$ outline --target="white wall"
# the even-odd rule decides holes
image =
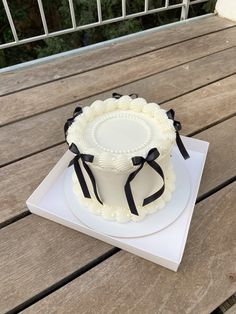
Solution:
[[[235,21],[236,21],[236,0],[217,0],[216,7],[216,12],[217,12],[219,16]]]

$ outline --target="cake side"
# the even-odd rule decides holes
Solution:
[[[118,222],[123,223],[131,220],[135,222],[142,220],[147,215],[155,212],[163,208],[167,202],[171,199],[172,194],[175,189],[175,175],[169,155],[168,157],[162,159],[159,164],[162,168],[165,175],[165,190],[161,197],[146,206],[143,206],[143,201],[147,195],[152,194],[162,186],[163,182],[161,178],[147,165],[145,165],[140,173],[132,183],[132,190],[138,213],[137,215],[132,214],[128,205],[124,189],[125,184],[130,173],[132,173],[134,169],[124,172],[114,172],[96,167],[90,166],[96,178],[99,191],[103,204],[98,203],[93,191],[92,185],[87,173],[83,170],[84,176],[89,189],[91,192],[91,198],[85,198],[83,194],[75,172],[72,173],[73,191],[80,201],[91,213],[102,216],[104,219],[117,221]]]

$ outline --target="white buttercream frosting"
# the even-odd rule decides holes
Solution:
[[[67,133],[67,141],[69,145],[73,143],[79,148],[80,152],[94,155],[93,163],[89,165],[95,176],[100,196],[103,201],[103,206],[98,202],[91,191],[92,198],[84,198],[77,178],[75,172],[73,174],[73,191],[78,197],[81,203],[87,207],[92,214],[100,215],[105,219],[117,221],[121,223],[129,221],[139,221],[147,215],[163,208],[170,199],[175,188],[175,178],[170,159],[170,153],[172,146],[175,141],[176,135],[172,120],[168,119],[166,111],[162,109],[155,103],[147,103],[145,99],[141,98],[137,98],[133,99],[128,96],[123,96],[119,99],[109,98],[103,101],[98,99],[89,106],[83,108],[83,113],[75,118]],[[146,157],[151,148],[157,148],[160,154],[156,161],[162,168],[165,178],[165,190],[160,198],[146,206],[142,206],[142,202],[144,198],[158,190],[162,184],[162,178],[149,166],[144,166],[132,183],[132,189],[136,203],[139,216],[132,215],[128,207],[124,190],[124,185],[130,173],[134,171],[137,167],[133,166],[131,157],[138,156]],[[90,191],[92,190],[91,184],[85,174],[86,181]]]
[[[128,96],[123,96],[119,99],[109,98],[104,101],[97,100],[89,106],[83,108],[83,113],[77,117],[68,130],[67,137],[68,144],[75,143],[79,150],[95,156],[93,165],[103,168],[108,168],[114,171],[125,171],[132,167],[131,158],[135,156],[141,156],[145,157],[147,153],[151,148],[156,147],[160,153],[160,159],[170,152],[171,147],[175,140],[175,131],[172,121],[168,119],[164,110],[154,103],[148,103],[142,98],[133,99]]]
[[[105,204],[101,205],[95,198],[84,198],[77,178],[75,172],[74,172],[72,176],[73,184],[73,191],[79,199],[81,204],[85,206],[91,213],[102,216],[106,220],[116,221],[120,223],[124,223],[130,221],[136,222],[140,221],[147,215],[154,213],[163,208],[168,201],[170,201],[172,194],[175,189],[175,176],[172,167],[169,167],[168,171],[166,171],[165,186],[165,190],[163,194],[160,198],[146,206],[137,206],[137,211],[138,209],[139,216],[133,215],[127,206],[113,206]]]

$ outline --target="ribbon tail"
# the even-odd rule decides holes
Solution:
[[[161,188],[158,191],[144,199],[143,203],[143,207],[144,206],[156,200],[164,193],[165,187],[165,183],[164,174],[160,166],[154,161],[149,161],[148,164],[160,175],[163,180],[163,184]]]
[[[126,197],[131,213],[138,216],[139,215],[135,204],[131,188],[131,181],[135,178],[139,171],[143,168],[143,164],[141,164],[140,167],[130,174],[126,182],[124,189],[125,189],[125,193]]]
[[[87,165],[85,161],[81,161],[83,162],[83,165],[85,169],[86,170],[89,177],[91,181],[93,188],[94,193],[97,200],[100,204],[104,204],[103,203],[100,198],[97,191],[96,181],[94,176],[91,170],[88,165]]]
[[[67,132],[69,127],[71,126],[73,122],[73,118],[69,118],[64,125],[64,131],[65,141],[67,137]]]
[[[180,133],[176,131],[176,143],[184,159],[186,159],[190,158],[190,157],[183,143],[179,134]]]
[[[74,166],[74,159],[72,159],[69,164],[68,167],[68,168],[72,166],[73,164]]]
[[[79,163],[79,160],[76,156],[74,159],[74,168],[79,182],[83,193],[85,198],[91,198],[86,182],[83,174]]]

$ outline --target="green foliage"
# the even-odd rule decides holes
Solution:
[[[22,62],[62,52],[106,40],[154,27],[179,20],[181,9],[175,9],[144,16],[93,28],[42,40],[27,44],[11,48],[0,50],[0,67],[3,67]],[[43,33],[43,28],[36,0],[15,0],[9,1],[10,7],[16,27],[19,38],[24,38],[41,34]],[[48,25],[49,32],[52,32],[72,27],[68,0],[42,0]],[[98,22],[97,0],[73,0],[74,6],[77,26]],[[103,20],[114,18],[122,15],[122,0],[101,0]],[[0,1],[0,43],[11,42],[13,38],[5,13],[2,3]],[[191,6],[190,17],[211,12],[214,10],[216,0],[210,0],[206,3]],[[139,12],[144,10],[144,0],[126,0],[126,10],[127,14]],[[149,9],[161,7],[165,6],[165,0],[149,0]],[[170,4],[182,3],[182,0],[169,0]]]
[[[200,4],[198,4],[190,6],[189,17],[192,17],[202,15],[209,13],[214,12],[215,7],[216,3],[217,0],[208,0],[208,2]]]
[[[39,46],[35,48],[36,54],[37,52],[37,57],[39,58],[62,52],[70,49],[70,45],[62,38],[57,38],[53,37],[55,38],[49,38],[45,40],[45,46],[43,47]]]
[[[5,65],[6,64],[5,55],[3,51],[4,50],[0,50],[0,66],[3,65]]]
[[[208,2],[203,5],[203,11],[204,9],[206,13],[214,12],[214,11],[216,4],[217,0],[209,0]]]

